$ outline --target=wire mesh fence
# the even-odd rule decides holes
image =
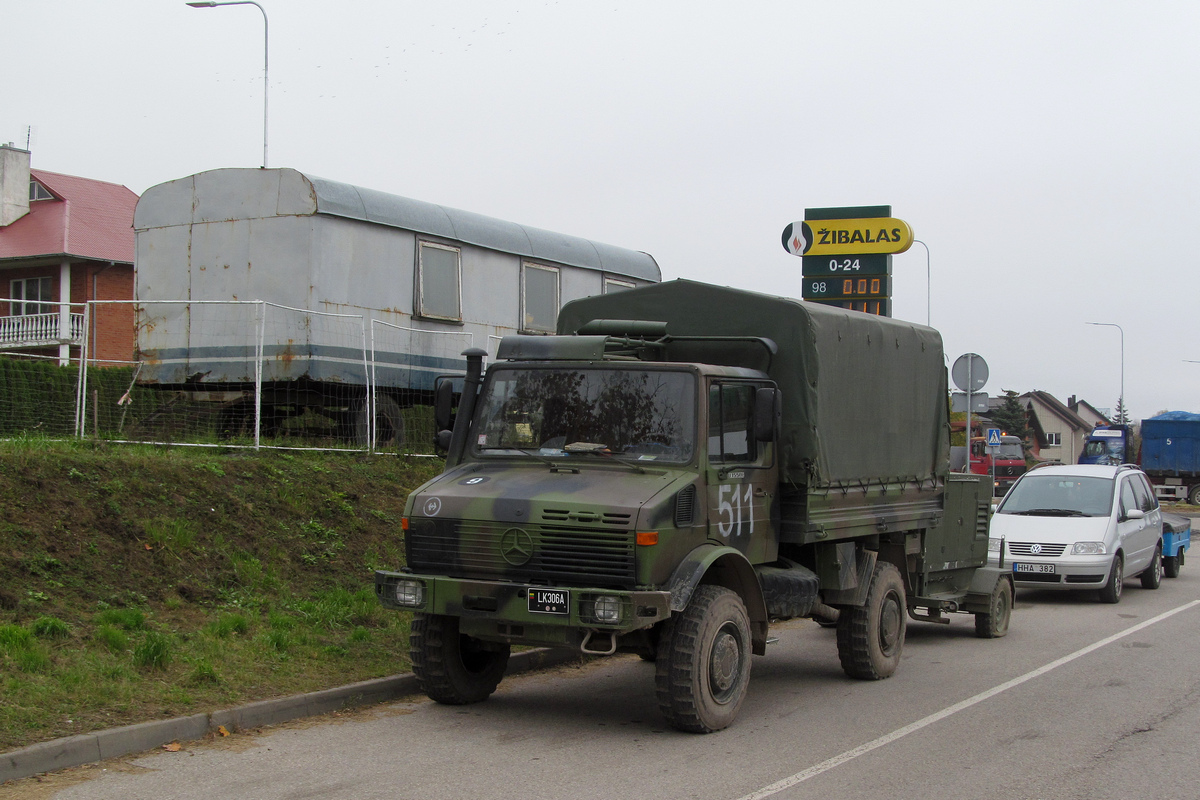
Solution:
[[[462,373],[461,351],[471,346],[471,333],[410,329],[357,315],[314,311],[258,301],[92,301],[87,304],[68,339],[59,334],[36,346],[0,342],[0,436],[86,437],[114,441],[229,447],[311,448],[434,455],[433,388],[437,375]],[[137,357],[123,361],[91,358],[97,333],[88,329],[89,314],[122,303],[132,307],[137,322]]]

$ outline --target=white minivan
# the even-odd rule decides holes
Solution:
[[[989,563],[1011,569],[1016,587],[1073,590],[1098,590],[1101,602],[1119,603],[1124,578],[1140,575],[1143,588],[1158,589],[1162,576],[1162,519],[1156,496],[1144,473],[1134,466],[1079,465],[1038,467],[1020,477],[992,516],[989,532]]]

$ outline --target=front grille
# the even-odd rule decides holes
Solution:
[[[1032,549],[1037,543],[1021,542],[1007,542],[1006,549],[1010,555],[1019,556],[1056,557],[1062,556],[1067,545],[1063,544],[1040,543],[1040,552],[1035,553]]]
[[[544,524],[519,526],[497,522],[431,520],[412,525],[407,535],[408,563],[413,570],[466,578],[515,580],[536,583],[561,583],[569,585],[630,586],[635,581],[634,540],[632,530]],[[513,548],[513,540],[519,540],[521,546]]]

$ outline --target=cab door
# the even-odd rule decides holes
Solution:
[[[772,384],[715,379],[709,382],[706,463],[709,539],[739,549],[754,564],[776,561],[778,554],[778,469],[775,438],[778,431],[773,419],[763,420],[764,414],[777,414],[778,391]],[[771,432],[764,440],[764,429]]]

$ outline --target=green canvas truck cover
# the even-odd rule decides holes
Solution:
[[[782,480],[812,488],[931,480],[944,477],[948,469],[948,438],[947,377],[940,334],[934,329],[913,323],[786,298],[684,280],[677,280],[568,302],[559,313],[558,334],[574,334],[588,321],[603,319],[666,321],[668,336],[750,336],[771,338],[779,348],[769,362],[731,364],[766,369],[783,394]]]

